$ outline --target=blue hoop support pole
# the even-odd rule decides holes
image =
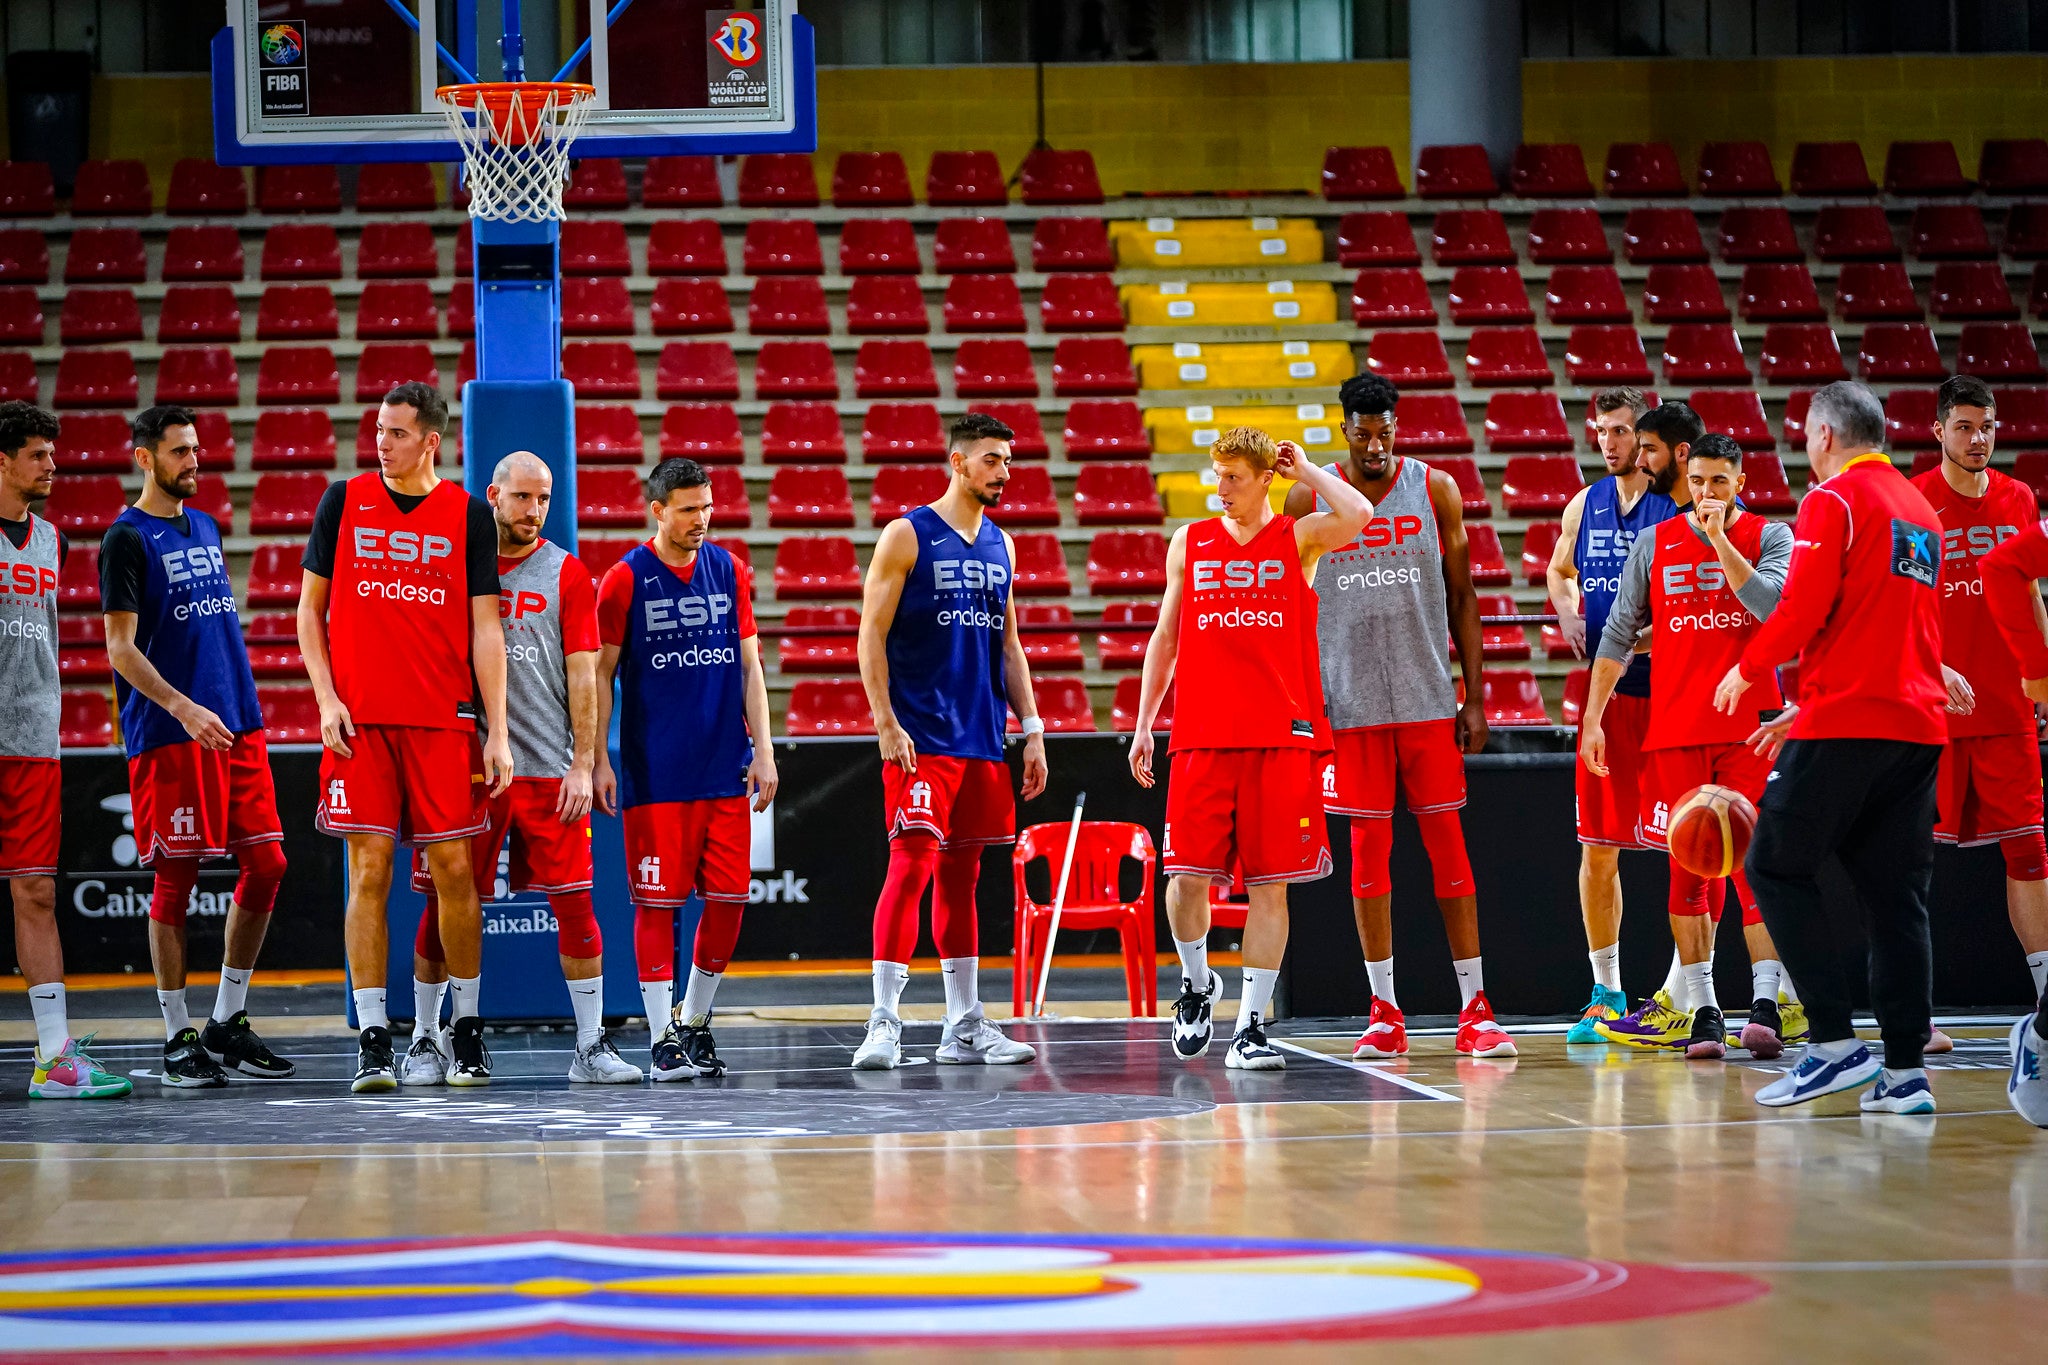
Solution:
[[[458,78],[457,84],[477,84],[477,78],[442,44],[437,41],[436,48],[441,60]],[[415,15],[399,0],[386,0],[387,5],[415,34],[421,30]]]

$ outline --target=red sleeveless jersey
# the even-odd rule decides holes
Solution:
[[[1656,526],[1650,592],[1654,668],[1649,725],[1644,750],[1742,743],[1756,730],[1760,711],[1784,705],[1774,673],[1746,691],[1734,716],[1715,710],[1712,699],[1717,687],[1761,625],[1727,585],[1725,572],[1712,546],[1697,531],[1689,515],[1681,514]],[[1753,513],[1740,516],[1727,530],[1729,541],[1753,564],[1759,556],[1765,519]]]
[[[442,480],[411,513],[401,512],[377,471],[349,480],[334,560],[328,612],[329,639],[335,690],[357,724],[453,729],[473,729],[476,715],[470,632],[471,617],[465,549],[469,496],[459,483]]]
[[[1292,516],[1276,516],[1247,543],[1240,546],[1219,517],[1190,525],[1185,543],[1172,749],[1327,748],[1317,650],[1316,595],[1302,572]]]

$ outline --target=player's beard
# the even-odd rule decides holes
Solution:
[[[999,504],[1005,485],[998,484],[990,487],[978,487],[971,490],[973,495],[983,508],[993,508]]]
[[[196,470],[176,475],[167,480],[159,474],[152,476],[161,492],[172,499],[182,501],[195,497],[197,490],[198,476]]]
[[[522,547],[534,544],[540,537],[541,529],[538,524],[530,524],[525,522],[509,523],[499,522],[501,539]]]
[[[1668,496],[1677,483],[1679,466],[1678,461],[1674,460],[1661,471],[1653,471],[1651,477],[1652,491]]]

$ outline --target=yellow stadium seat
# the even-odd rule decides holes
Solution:
[[[1160,474],[1157,483],[1162,503],[1168,518],[1197,518],[1220,515],[1223,509],[1220,501],[1215,495],[1216,476],[1212,468],[1196,472]],[[1275,512],[1282,511],[1288,490],[1294,485],[1291,481],[1275,477],[1270,494],[1270,504]]]
[[[1131,326],[1325,324],[1337,321],[1337,298],[1332,285],[1277,280],[1260,283],[1168,283],[1121,286],[1119,293]]]
[[[1110,224],[1110,236],[1119,267],[1164,269],[1318,263],[1324,259],[1323,231],[1310,218],[1178,219],[1168,218],[1117,221]]]
[[[1335,387],[1357,372],[1352,347],[1344,342],[1290,342],[1141,344],[1130,348],[1143,389],[1233,389]]]
[[[1223,430],[1238,426],[1251,426],[1266,431],[1277,440],[1293,440],[1312,455],[1341,454],[1347,449],[1341,430],[1341,408],[1335,404],[1306,404],[1291,406],[1223,407],[1197,406],[1151,408],[1144,410],[1144,420],[1155,454],[1203,454]]]

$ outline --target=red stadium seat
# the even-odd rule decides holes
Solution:
[[[817,224],[809,219],[757,219],[747,223],[742,248],[743,270],[750,275],[797,274],[815,275],[823,273],[823,251]]]
[[[1431,468],[1440,470],[1451,476],[1458,487],[1463,505],[1463,515],[1469,519],[1491,518],[1493,510],[1487,495],[1483,480],[1475,461],[1466,456],[1432,457],[1428,462]]]
[[[260,263],[260,277],[264,280],[335,280],[342,276],[339,238],[331,222],[283,223],[274,226],[265,234]]]
[[[1474,329],[1468,341],[1465,359],[1470,384],[1482,387],[1522,386],[1547,386],[1554,382],[1554,377],[1540,337],[1533,326],[1519,327],[1483,327]]]
[[[1471,209],[1467,210],[1446,210],[1437,214],[1432,226],[1432,260],[1438,266],[1450,266],[1473,264],[1514,264],[1518,258],[1508,237],[1505,220],[1496,209]]]
[[[913,204],[912,190],[901,153],[889,151],[843,152],[837,157],[832,182],[832,203],[838,207],[901,207]]]
[[[240,403],[240,378],[231,352],[223,347],[176,347],[165,350],[158,364],[155,402],[204,406],[232,406]],[[329,403],[339,400],[339,381],[332,353],[322,346],[303,350],[287,348],[266,351],[259,374],[257,402],[286,404]],[[267,396],[263,380],[274,371],[277,376]]]
[[[2035,202],[2014,204],[2007,213],[2003,244],[2005,254],[2019,260],[2037,260],[2048,256],[2048,204]]]
[[[561,325],[564,336],[614,336],[631,334],[636,327],[631,297],[624,279],[616,277],[564,277],[561,281]]]
[[[315,509],[330,482],[324,474],[310,472],[266,472],[258,476],[250,502],[249,529],[252,534],[303,534],[311,529]]]
[[[1995,383],[2036,383],[2048,379],[2030,330],[2021,323],[1964,323],[1958,338],[1956,372],[1976,376]]]
[[[1588,173],[1582,150],[1576,143],[1522,143],[1514,152],[1509,169],[1509,192],[1520,198],[1591,199],[1595,192]]]
[[[1164,522],[1164,512],[1148,467],[1140,464],[1090,464],[1077,473],[1074,489],[1074,504],[1077,523],[1084,526],[1130,524],[1158,525]]]
[[[854,523],[850,491],[844,470],[836,466],[788,466],[776,470],[771,480],[768,496],[768,525],[772,528],[804,528],[851,527]]]
[[[589,158],[572,162],[570,180],[564,191],[563,202],[569,208],[586,211],[626,209],[630,204],[630,196],[621,161],[615,158]]]
[[[1770,450],[1777,444],[1765,416],[1759,397],[1753,391],[1700,389],[1689,393],[1687,400],[1710,432],[1719,432],[1729,435],[1745,450]]]
[[[930,321],[920,286],[914,277],[896,276],[857,276],[852,279],[847,298],[847,327],[853,334],[921,334],[930,330]],[[1021,299],[1017,309],[1021,320]]]
[[[717,208],[724,203],[717,176],[716,159],[710,156],[669,156],[650,158],[646,164],[642,186],[642,203],[647,208]]]
[[[1677,384],[1750,383],[1752,378],[1742,354],[1740,341],[1733,327],[1724,324],[1678,323],[1671,326],[1666,337],[1663,355],[1664,377],[1667,382]]]
[[[0,344],[38,346],[43,344],[45,332],[45,317],[35,290],[29,286],[0,286]]]
[[[1138,406],[1126,400],[1075,401],[1067,412],[1063,435],[1066,458],[1074,460],[1146,458],[1152,451]]]
[[[722,280],[698,276],[658,279],[650,305],[650,323],[655,335],[692,335],[731,332],[734,327],[734,320]],[[630,322],[630,303],[628,299],[628,316]]]
[[[1013,464],[1000,504],[989,510],[989,516],[1005,529],[1027,527],[1048,527],[1060,525],[1061,515],[1057,496],[1046,466],[1034,464]]]
[[[1078,632],[1055,633],[1028,631],[1019,636],[1035,676],[1042,671],[1073,672],[1085,668]],[[1016,612],[1020,627],[1057,625],[1072,627],[1075,623],[1071,607],[1063,603],[1033,603],[1020,605]],[[1079,687],[1078,679],[1058,679],[1059,684]],[[1046,696],[1041,690],[1036,697],[1043,711]],[[1081,693],[1081,707],[1087,709],[1085,688]],[[1093,729],[1093,721],[1091,713],[1084,729]]]
[[[1338,264],[1348,267],[1399,267],[1420,265],[1421,260],[1413,229],[1406,214],[1394,210],[1346,213],[1340,220],[1337,231]]]
[[[632,547],[645,542],[638,536],[591,536],[579,535],[577,557],[589,572],[594,585],[600,583],[610,570]],[[742,540],[734,554],[743,563],[747,562],[744,552],[745,546]]]
[[[934,502],[944,494],[950,482],[950,472],[942,466],[925,465],[885,465],[876,470],[870,497],[871,523],[878,528],[905,515],[913,508]],[[1006,489],[1002,506],[1007,506],[1010,493]]]
[[[861,577],[852,541],[844,535],[790,537],[778,544],[773,567],[773,582],[776,598],[857,599],[861,594]]]
[[[2024,451],[2016,455],[2011,475],[2033,491],[2038,506],[2048,504],[2048,451]]]
[[[341,186],[337,168],[330,165],[281,164],[258,167],[256,175],[256,207],[259,212],[266,214],[310,213],[333,214],[341,210]]]
[[[1502,477],[1503,503],[1507,515],[1517,517],[1540,517],[1558,515],[1583,485],[1576,458],[1570,455],[1518,455],[1508,458]]]
[[[672,342],[665,345],[658,360],[656,384],[658,398],[666,399],[736,400],[739,396],[737,360],[729,343],[720,342]],[[762,348],[763,357],[767,355],[770,345],[789,345],[785,343],[770,343]],[[825,360],[829,372],[831,362],[828,351]]]
[[[1868,382],[1940,381],[1947,373],[1931,330],[1924,323],[1875,323],[1866,329],[1859,347],[1858,363],[1859,377]]]
[[[1603,180],[1605,194],[1617,198],[1659,198],[1682,197],[1688,193],[1675,152],[1668,143],[1614,143],[1609,147]]]
[[[934,151],[928,164],[925,200],[931,207],[1002,206],[1008,203],[1007,186],[995,152],[983,150],[964,151]]]
[[[2029,286],[2027,312],[2037,318],[2048,317],[2048,261],[2035,265]]]
[[[68,537],[74,540],[87,535],[97,538],[111,526],[126,505],[126,496],[119,477],[109,474],[79,474],[58,478],[41,514]]]
[[[1326,149],[1321,172],[1321,189],[1324,199],[1332,201],[1399,199],[1405,195],[1394,156],[1390,148],[1383,146],[1331,147]]]
[[[678,456],[694,459],[702,463],[737,463],[745,457],[740,423],[735,410],[728,402],[685,402],[672,404],[664,413],[659,436],[659,456],[664,459]]]
[[[811,157],[804,153],[759,153],[743,157],[738,180],[738,203],[743,208],[768,207],[809,208],[819,206],[820,196]]]
[[[1922,316],[1922,308],[1903,264],[1895,260],[1878,262],[1850,262],[1841,267],[1836,286],[1836,308],[1844,321],[1909,320],[1918,321]]]
[[[254,613],[244,628],[245,639],[252,643],[271,644],[288,644],[296,642],[296,612],[269,611]]]
[[[1590,669],[1582,666],[1572,669],[1567,673],[1561,697],[1562,720],[1566,726],[1575,727],[1580,724],[1589,689]],[[1578,656],[1563,641],[1562,635],[1553,626],[1545,626],[1542,633],[1546,644],[1554,650],[1547,656],[1556,659],[1570,659]],[[1562,652],[1553,652],[1561,647]]]
[[[99,545],[95,543],[74,543],[60,568],[57,596],[60,611],[98,612],[101,605],[99,578],[97,568]],[[294,601],[299,580],[295,571],[293,575]],[[261,559],[260,547],[255,558]]]
[[[1351,305],[1354,322],[1362,328],[1413,326],[1434,327],[1439,320],[1432,297],[1419,268],[1367,268],[1360,271],[1353,286]]]
[[[1056,396],[1134,396],[1138,391],[1136,376],[1127,347],[1119,337],[1068,337],[1060,340],[1055,347],[1053,364],[1054,392]]]
[[[1810,389],[1799,389],[1788,395],[1783,418],[1783,443],[1796,448],[1803,447],[1805,438],[1804,421],[1814,390]]]
[[[70,209],[74,216],[145,216],[153,210],[153,190],[148,171],[143,160],[88,160],[79,165]]]
[[[1499,189],[1486,148],[1479,144],[1424,146],[1416,155],[1415,196],[1425,199],[1488,199],[1498,196]]]
[[[1779,323],[1767,327],[1759,349],[1760,376],[1765,383],[1777,385],[1818,385],[1848,378],[1836,334],[1824,323],[1805,324]]]
[[[944,218],[935,225],[934,258],[939,273],[1012,273],[1017,267],[1007,223],[999,218]],[[917,270],[917,256],[913,240],[908,269]],[[846,228],[850,231],[854,224],[850,221]]]
[[[1158,595],[1165,590],[1166,539],[1159,533],[1150,531],[1104,531],[1096,534],[1089,546],[1086,569],[1090,593],[1099,596]]]
[[[1022,201],[1027,205],[1099,204],[1105,199],[1092,155],[1084,149],[1058,150],[1041,147],[1028,152],[1019,170],[1019,178]]]
[[[1522,324],[1535,322],[1521,273],[1513,266],[1462,266],[1455,271],[1448,290],[1448,304],[1451,319],[1454,325]]]
[[[475,334],[475,305],[474,282],[470,279],[457,279],[451,287],[447,311],[447,323],[448,335],[452,338],[471,339]]]
[[[1009,426],[1014,434],[1010,442],[1013,459],[1046,459],[1049,455],[1049,448],[1039,416],[1033,402],[992,400],[975,403],[975,409],[995,418]],[[1074,404],[1075,409],[1086,405]]]
[[[1796,144],[1790,176],[1791,194],[1797,197],[1865,196],[1876,194],[1877,186],[1871,179],[1860,145],[1852,141],[1801,143]]]
[[[1019,597],[1067,597],[1073,591],[1064,553],[1057,536],[1046,531],[1014,534],[1015,554],[1013,590]]]
[[[1815,219],[1813,235],[1813,251],[1817,259],[1824,262],[1867,260],[1898,260],[1898,244],[1883,208],[1877,205],[1849,204],[1828,204],[1821,207]]]
[[[1420,455],[1465,453],[1474,450],[1472,437],[1460,403],[1454,393],[1403,393],[1399,409],[1399,440],[1402,451]]]
[[[841,633],[827,635],[785,636],[779,642],[779,663],[783,673],[815,674],[852,673],[858,670],[857,649],[858,609],[850,607],[792,607],[786,612],[785,625],[796,628],[833,628]]]
[[[1765,451],[1750,451],[1745,454],[1743,467],[1746,483],[1740,500],[1753,511],[1765,514],[1786,514],[1796,510],[1797,501],[1790,488],[1782,461],[1776,453]]]
[[[302,585],[300,558],[303,547],[297,544],[272,543],[258,546],[253,552],[248,578],[247,602],[251,607],[296,607]],[[98,599],[96,580],[93,595],[95,606]]]
[[[102,688],[86,689],[64,688],[60,704],[60,746],[64,748],[111,748],[117,741],[113,710],[107,692]]]
[[[1778,198],[1782,192],[1767,145],[1759,141],[1736,141],[1732,142],[1708,142],[1702,147],[1698,169],[1698,191],[1702,196]]]
[[[2031,445],[2048,444],[2048,391],[2031,388],[2004,388],[1994,391],[2000,436],[2016,444]]]
[[[630,275],[634,272],[623,221],[608,219],[582,219],[571,216],[562,223],[559,247],[560,266],[563,276],[590,276]]]
[[[430,165],[414,163],[372,163],[359,167],[356,190],[356,208],[360,213],[426,211],[438,207],[438,194]]]
[[[440,319],[430,286],[423,281],[380,281],[367,282],[357,303],[356,334],[359,339],[433,339],[439,336]]]
[[[1566,380],[1574,385],[1601,386],[1613,384],[1643,385],[1651,382],[1652,376],[1640,336],[1632,325],[1574,325],[1569,334],[1565,354]]]
[[[113,675],[106,651],[104,617],[67,614],[59,617],[58,628],[59,653],[58,664],[60,680],[67,686],[78,684],[104,684],[111,681]]]
[[[1622,235],[1625,260],[1633,264],[1705,262],[1708,258],[1697,220],[1689,207],[1647,207],[1630,210],[1624,221]]]
[[[1531,651],[1523,626],[1516,624],[1482,624],[1482,658],[1487,662],[1528,660],[1531,656]],[[1478,611],[1484,616],[1520,614],[1510,593],[1477,594]],[[1459,653],[1454,637],[1449,645],[1452,658],[1459,658]]]
[[[649,274],[656,276],[723,276],[729,268],[722,230],[716,221],[705,219],[660,219],[649,226],[647,253]]]
[[[624,463],[637,466],[645,461],[645,440],[637,415],[630,406],[615,404],[592,404],[579,407],[575,413],[575,448],[578,464]]]
[[[864,462],[871,464],[942,460],[946,453],[946,434],[936,407],[928,403],[878,403],[869,407],[863,419],[861,442]]]
[[[242,325],[241,313],[232,290],[224,286],[172,286],[166,290],[159,308],[158,341],[165,344],[208,342],[240,341]]]
[[[1113,731],[1128,733],[1135,731],[1142,691],[1142,679],[1135,677],[1126,677],[1118,681],[1113,698],[1112,721]],[[1175,704],[1175,688],[1170,682],[1154,723],[1155,733],[1170,732]]]
[[[2002,267],[1995,261],[1954,261],[1937,265],[1930,289],[1930,310],[1937,320],[1946,321],[2019,319],[2020,312],[2006,283]]]
[[[1020,332],[1026,330],[1024,305],[1014,277],[1002,274],[955,275],[948,283],[943,300],[944,329],[948,332],[968,332],[989,331]],[[923,305],[920,295],[917,311],[922,315]]]
[[[1492,395],[1488,400],[1484,422],[1489,450],[1498,453],[1519,452],[1570,451],[1571,437],[1560,400],[1554,393],[1509,392]]]
[[[307,285],[273,285],[265,288],[258,307],[256,339],[260,341],[285,340],[333,340],[339,336],[339,313],[333,290],[325,284]]]
[[[840,272],[851,275],[872,274],[919,274],[921,266],[914,228],[907,219],[886,218],[882,219],[852,219],[842,225],[839,243]]]
[[[1528,225],[1528,257],[1533,264],[1610,264],[1614,257],[1598,211],[1590,208],[1543,208],[1533,212]]]
[[[830,321],[821,280],[806,276],[773,276],[756,279],[748,307],[748,328],[751,333],[769,335],[826,335],[830,330]]]
[[[856,357],[854,369],[855,395],[859,398],[884,397],[937,397],[939,390],[931,350],[924,341],[893,341],[871,340],[862,343]]]
[[[242,168],[219,166],[210,159],[184,158],[174,163],[165,206],[170,214],[181,216],[227,216],[247,213],[249,205],[248,185]]]
[[[1040,390],[1029,347],[1020,339],[971,338],[961,342],[956,354],[953,370],[956,394],[962,398],[1001,397],[1011,396],[1036,397]]]
[[[133,291],[126,288],[87,289],[74,288],[67,291],[60,314],[59,340],[65,346],[139,341],[144,338],[139,304]],[[34,343],[39,343],[42,327],[39,307],[36,312]]]
[[[0,281],[27,284],[46,283],[50,273],[50,261],[46,239],[42,233],[30,229],[0,228]]]
[[[167,282],[241,281],[245,274],[245,261],[239,235],[233,227],[215,225],[183,225],[172,227],[166,237],[162,277]]]
[[[376,403],[394,387],[405,382],[420,381],[438,387],[440,380],[439,370],[430,348],[423,343],[372,343],[364,346],[357,364],[355,396],[357,402]]]
[[[1040,323],[1047,332],[1121,332],[1126,324],[1116,287],[1110,276],[1098,274],[1060,274],[1048,277],[1040,293]]]
[[[317,409],[273,409],[258,413],[252,445],[252,467],[258,470],[332,469],[336,464],[337,442],[333,422],[324,411]]]
[[[195,426],[203,452],[209,463],[221,468],[231,468],[235,459],[236,443],[228,413],[202,410],[196,413]]]
[[[1730,312],[1712,267],[1705,264],[1657,264],[1650,267],[1643,288],[1644,312],[1647,320],[1654,323],[1700,322],[1724,322],[1729,320]]]
[[[1554,722],[1545,710],[1539,687],[1533,672],[1523,669],[1486,669],[1482,675],[1482,702],[1489,726],[1508,728],[1552,726]]]
[[[1884,404],[1886,423],[1886,446],[1896,449],[1933,449],[1939,444],[1934,432],[1936,423],[1937,391],[1929,388],[1896,387],[1885,397]]]
[[[763,459],[770,463],[794,463],[845,462],[847,452],[842,424],[836,409],[831,403],[775,402],[769,405],[763,420]]]
[[[1993,260],[1997,255],[1981,212],[1975,204],[1924,204],[1913,210],[1907,233],[1908,248],[1914,259],[1930,261],[1949,260]]]
[[[1080,678],[1048,677],[1034,684],[1034,698],[1041,718],[1050,733],[1092,733],[1097,729],[1087,689]],[[1011,734],[1020,732],[1021,724],[1012,712],[1007,725]],[[1024,984],[1020,979],[1016,984],[1020,995]],[[1023,611],[1044,610],[1026,607]],[[1156,1002],[1148,1002],[1148,1007],[1156,1007]]]
[[[1073,218],[1061,216],[1041,219],[1034,228],[1031,251],[1033,270],[1043,272],[1072,271],[1106,272],[1114,269],[1116,264],[1103,221],[1097,218]]]
[[[1415,388],[1450,388],[1455,382],[1440,334],[1433,330],[1385,330],[1373,334],[1368,347],[1367,367],[1404,390]]]
[[[67,251],[63,278],[66,284],[94,284],[139,283],[146,278],[147,264],[143,241],[139,230],[123,227],[81,228],[72,233]]]
[[[1933,141],[1894,141],[1888,148],[1884,170],[1884,184],[1887,193],[1898,196],[1962,195],[1971,192],[1971,183],[1963,176],[1954,145],[1946,140]]]
[[[868,735],[874,733],[873,718],[861,683],[857,680],[803,679],[793,685],[785,718],[785,732],[791,736]]]
[[[1143,601],[1112,601],[1105,604],[1100,621],[1104,627],[1132,624],[1144,625],[1144,630],[1101,630],[1096,637],[1098,662],[1104,670],[1136,670],[1141,668],[1147,640],[1158,619],[1158,603]]]
[[[1511,582],[1497,531],[1489,522],[1467,527],[1468,544],[1473,582],[1480,586],[1500,586]]]
[[[829,348],[824,342],[764,342],[756,361],[755,370],[756,397],[761,398],[835,399],[840,394],[837,367]]]
[[[578,499],[577,520],[583,526],[636,528],[645,524],[647,517],[645,495],[640,477],[636,470],[612,468],[580,469],[577,483]]]
[[[1716,228],[1721,258],[1731,263],[1772,262],[1803,262],[1804,253],[1789,213],[1782,205],[1735,205],[1725,209]]]
[[[250,643],[247,647],[247,656],[253,675],[259,682],[292,681],[303,682],[307,676],[302,655],[295,642],[287,643],[265,644]]]
[[[1760,263],[1745,266],[1738,288],[1738,312],[1744,322],[1823,321],[1826,315],[1811,273],[1803,263]]]
[[[562,376],[570,380],[578,399],[638,399],[642,393],[639,363],[629,343],[579,341],[564,344],[562,354]]]
[[[1987,196],[2007,196],[2048,192],[2048,141],[2040,138],[2020,139],[1986,139],[1981,146],[1978,174],[1979,189]]]
[[[133,445],[126,417],[118,413],[77,413],[66,416],[62,421],[59,454],[64,472],[107,472],[124,474],[133,468]]]
[[[39,396],[39,381],[34,357],[26,351],[0,351],[0,401],[37,401]],[[64,372],[63,363],[60,359],[59,370],[59,398],[54,405],[59,407],[74,406],[94,406],[91,401],[67,403],[62,401]],[[133,402],[133,368],[131,359],[125,367],[130,385],[128,402]],[[80,370],[78,379],[86,379],[85,372]]]
[[[1553,325],[1587,322],[1626,323],[1633,319],[1617,271],[1610,265],[1560,265],[1552,271],[1545,290],[1545,320]]]

